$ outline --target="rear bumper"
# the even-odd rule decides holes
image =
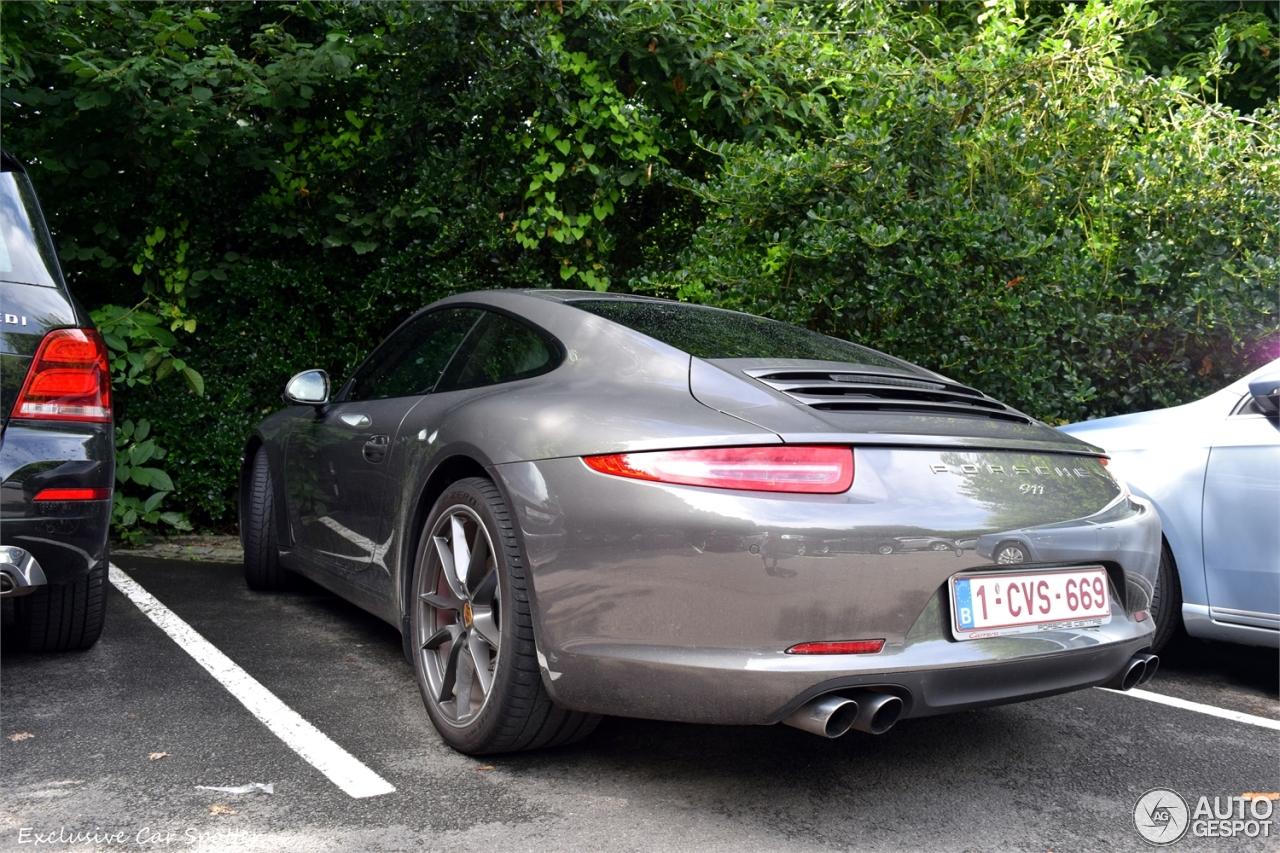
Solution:
[[[47,488],[112,488],[114,479],[114,437],[112,424],[80,423],[44,423],[11,420],[5,428],[0,453],[0,545],[20,548],[33,557],[49,584],[62,584],[76,580],[107,558],[112,500],[34,502],[35,495]]]
[[[956,643],[941,639],[884,656],[829,656],[815,660],[777,653],[770,655],[693,649],[592,647],[550,658],[543,676],[557,701],[567,707],[613,715],[709,724],[773,724],[818,695],[863,687],[898,695],[904,702],[903,717],[922,717],[1035,699],[1107,683],[1135,654],[1151,647],[1152,622],[1138,623],[1126,618],[1091,635],[1077,631]]]
[[[874,686],[903,696],[906,716],[922,716],[1045,696],[1104,683],[1151,642],[1153,624],[1134,615],[1148,607],[1159,559],[1160,529],[1157,515],[1138,500],[1128,505],[1096,460],[1074,461],[1061,483],[1044,474],[1046,500],[1037,504],[1019,487],[1053,464],[1034,456],[855,447],[855,484],[846,495],[774,495],[662,485],[597,474],[575,458],[497,466],[494,470],[509,501],[528,561],[544,682],[556,701],[569,708],[606,714],[705,723],[754,724],[776,722],[808,698],[845,687]],[[1086,528],[1091,546],[1071,557],[1028,561],[1027,570],[1085,563],[1106,566],[1111,585],[1112,621],[1102,626],[970,640],[957,639],[951,630],[946,581],[956,573],[1003,569],[973,551],[978,536],[1096,516],[1107,508],[1105,536]],[[884,639],[880,654],[801,656],[784,653],[797,642]],[[950,542],[951,549],[897,550],[879,546],[907,540]],[[1066,524],[1073,541],[1081,526]]]

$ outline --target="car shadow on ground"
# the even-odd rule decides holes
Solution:
[[[1241,690],[1251,694],[1259,694],[1273,700],[1280,700],[1280,650],[1269,648],[1195,639],[1180,629],[1160,653],[1160,668],[1152,684],[1158,687],[1161,682],[1193,680],[1213,688]]]

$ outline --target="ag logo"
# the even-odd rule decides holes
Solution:
[[[1169,789],[1157,788],[1146,792],[1137,802],[1134,809],[1134,822],[1135,826],[1144,839],[1154,844],[1163,845],[1178,841],[1186,834],[1189,824],[1189,811],[1186,803],[1180,795]]]

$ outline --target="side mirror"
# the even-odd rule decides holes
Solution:
[[[1280,414],[1280,375],[1273,375],[1259,380],[1254,381],[1249,384],[1249,392],[1258,407],[1264,415],[1274,417]]]
[[[301,372],[292,377],[287,384],[283,396],[286,403],[319,406],[329,403],[329,378],[326,371],[316,369]]]

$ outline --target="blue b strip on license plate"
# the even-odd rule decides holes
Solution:
[[[974,622],[971,596],[970,583],[968,579],[958,579],[955,583],[955,598],[958,622],[961,629],[970,629],[974,627]]]

